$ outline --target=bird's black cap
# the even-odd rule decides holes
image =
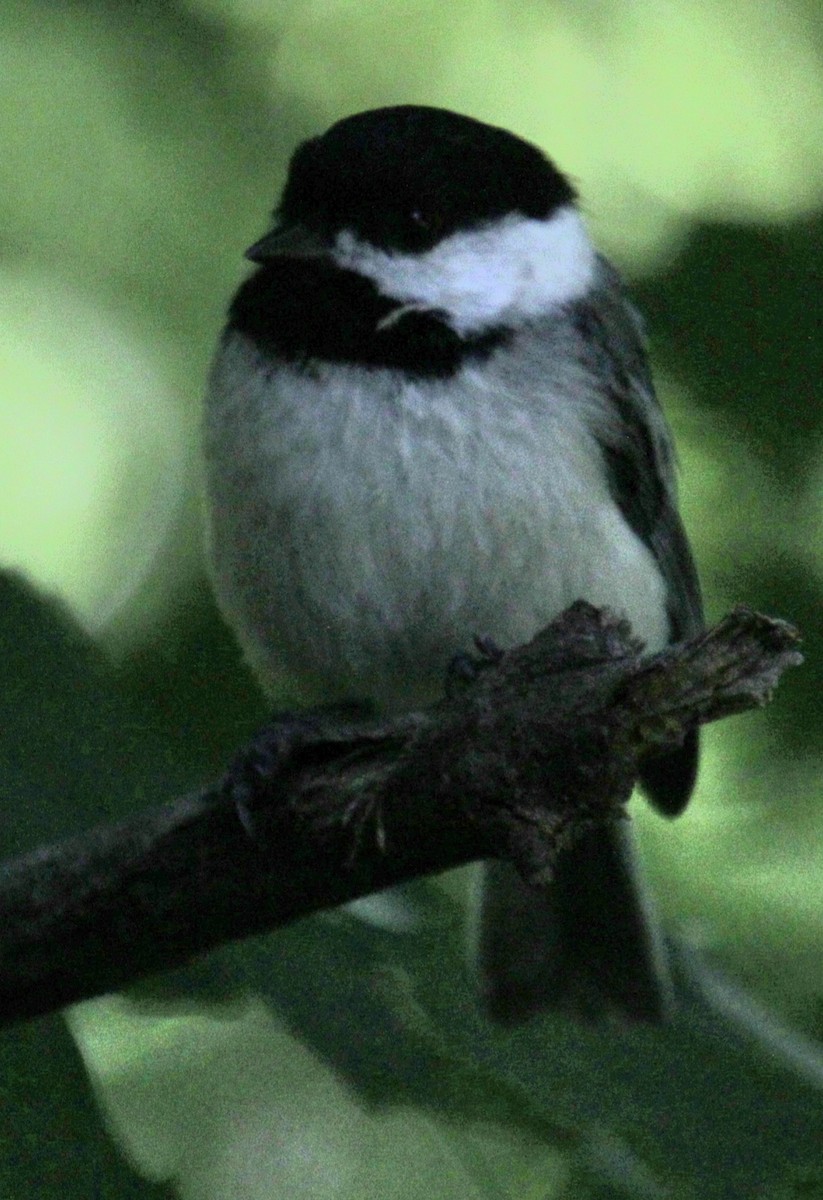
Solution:
[[[455,231],[471,230],[512,213],[541,219],[577,198],[572,185],[538,149],[507,131],[452,112],[429,107],[403,106],[366,111],[339,121],[325,133],[302,144],[293,155],[275,227],[246,252],[260,267],[237,292],[230,310],[228,329],[248,337],[266,356],[298,364],[333,361],[400,370],[412,376],[449,377],[467,361],[485,358],[508,339],[509,332],[504,326],[474,334],[456,333],[443,312],[403,310],[368,278],[335,263],[332,246],[336,235],[346,229],[384,251],[424,252]]]
[[[574,187],[538,148],[505,130],[447,110],[418,106],[398,106],[362,112],[337,122],[327,132],[302,144],[293,156],[277,217],[280,223],[305,225],[326,239],[347,228],[380,248],[413,251],[426,250],[454,231],[473,228],[512,212],[539,219],[575,199]]]

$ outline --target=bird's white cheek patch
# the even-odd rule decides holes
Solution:
[[[594,277],[596,255],[580,215],[571,205],[541,220],[513,214],[475,230],[452,234],[429,251],[419,254],[385,252],[345,230],[337,237],[334,256],[339,266],[370,278],[383,295],[406,305],[443,311],[456,332],[466,335],[545,314],[587,293]]]

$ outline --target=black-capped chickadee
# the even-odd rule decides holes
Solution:
[[[218,599],[260,681],[281,705],[314,706],[345,699],[372,699],[386,711],[408,710],[440,698],[449,660],[478,633],[503,646],[521,643],[579,597],[624,613],[651,651],[695,633],[703,624],[697,577],[676,504],[672,441],[651,383],[641,326],[616,272],[590,242],[571,183],[537,148],[504,130],[435,107],[399,106],[353,115],[298,147],[272,229],[246,253],[258,266],[234,296],[209,381],[205,427],[210,555]],[[640,884],[628,822],[591,832],[561,856],[552,886],[533,892],[506,863],[486,864],[479,937],[479,968],[488,1007],[503,1019],[551,1006],[656,1020],[670,1007],[670,985],[664,946],[646,890]],[[670,816],[683,810],[694,784],[698,748],[695,735],[681,749],[647,764],[641,782],[653,805]]]

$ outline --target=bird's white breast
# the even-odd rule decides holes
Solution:
[[[491,636],[503,647],[526,639],[578,597],[625,611],[638,635],[654,648],[666,642],[665,586],[651,554],[626,524],[610,495],[593,429],[601,415],[599,402],[572,373],[541,394],[510,374],[512,356],[464,370],[447,381],[411,381],[397,372],[321,364],[312,372],[266,365],[250,342],[235,333],[224,344],[213,369],[206,415],[207,484],[211,559],[218,597],[264,685],[286,703],[318,703],[342,697],[371,697],[396,710],[429,701],[441,694],[447,662],[477,634]],[[528,352],[516,356],[528,368]]]

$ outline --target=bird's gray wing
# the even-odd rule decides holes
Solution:
[[[674,449],[670,433],[656,397],[647,359],[642,321],[628,299],[620,277],[607,261],[600,259],[600,285],[591,301],[582,301],[573,312],[573,321],[580,340],[579,353],[589,358],[589,367],[609,393],[609,410],[615,419],[603,427],[601,445],[612,495],[630,527],[653,553],[667,586],[667,612],[672,643],[694,636],[703,626],[702,598],[693,557],[677,508]],[[647,762],[641,775],[641,785],[657,810],[674,817],[685,807],[695,783],[698,755],[698,736],[695,730],[678,750]]]
[[[703,627],[703,611],[699,584],[693,558],[677,508],[676,463],[672,437],[655,393],[649,367],[642,319],[629,300],[620,276],[606,260],[600,259],[600,284],[592,301],[582,301],[573,312],[573,323],[581,340],[579,348],[599,382],[607,387],[614,422],[604,428],[602,448],[612,494],[631,529],[652,551],[667,584],[669,596],[670,637],[673,642],[695,635]]]
[[[559,1008],[591,1017],[614,1012],[635,1020],[660,1021],[671,1011],[673,993],[664,937],[640,869],[629,823],[595,827],[558,858],[553,883],[543,890],[528,887],[508,862],[485,863],[477,955],[482,990],[489,1011],[500,1020],[515,1020],[544,1009]],[[630,304],[617,273],[603,259],[600,288],[570,310],[577,359],[586,366],[596,389],[608,388],[603,425],[598,434],[612,494],[632,531],[651,549],[667,585],[670,641],[695,635],[703,624],[701,597],[693,559],[677,509],[673,444],[651,381],[640,318]],[[674,816],[685,807],[695,782],[699,741],[695,730],[678,749],[644,764],[640,784],[659,811]]]

